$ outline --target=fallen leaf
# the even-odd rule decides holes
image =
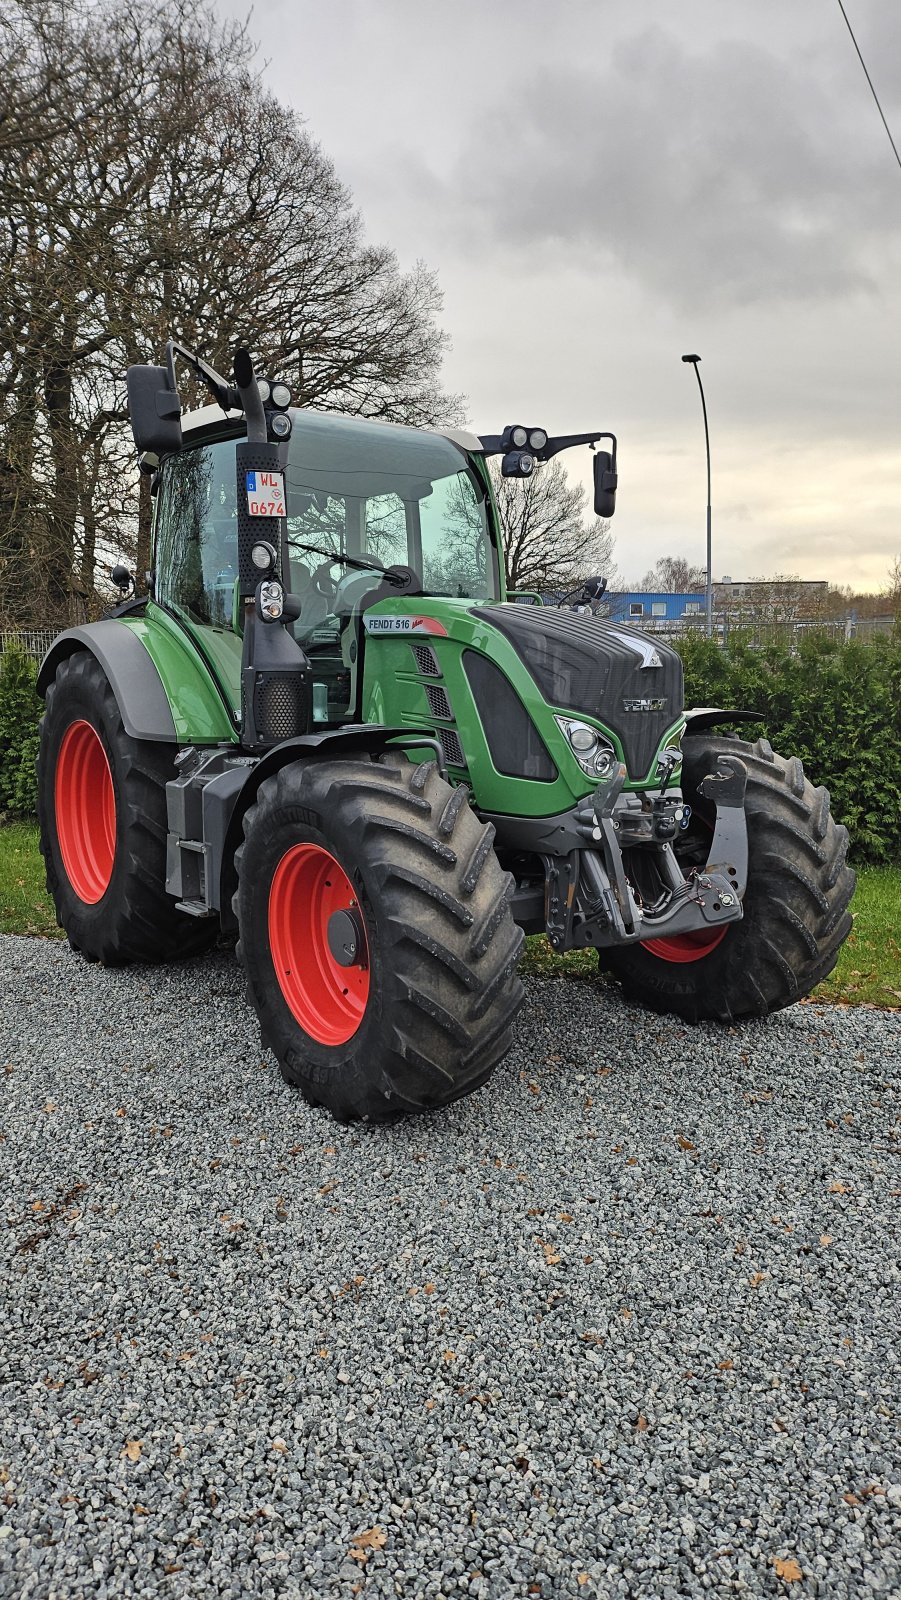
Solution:
[[[795,1558],[782,1558],[774,1557],[771,1562],[778,1576],[788,1583],[799,1581],[803,1578],[803,1572]]]
[[[648,1427],[648,1423],[647,1418],[643,1415],[639,1415],[635,1424],[636,1431],[646,1431]]]
[[[733,1359],[727,1359],[718,1363],[718,1370],[723,1371],[732,1370],[734,1366]]]
[[[124,1107],[116,1108],[115,1115],[118,1117],[125,1117],[127,1114],[127,1109]]]
[[[628,1322],[632,1320],[633,1312],[627,1307],[620,1307],[620,1314],[624,1321]]]
[[[424,1285],[423,1292],[427,1295],[432,1295],[435,1291],[435,1286],[433,1282],[429,1282]]]
[[[280,1453],[286,1453],[288,1448],[286,1443],[283,1438],[277,1437],[272,1440],[271,1447],[273,1451]]]
[[[445,1363],[449,1364],[456,1360],[456,1353],[452,1350],[446,1350],[443,1354],[443,1359]]]
[[[132,1462],[137,1462],[140,1458],[142,1450],[142,1441],[138,1440],[128,1440],[120,1454],[122,1458],[126,1458]]]
[[[682,1150],[688,1151],[695,1150],[696,1148],[695,1144],[690,1140],[680,1133],[677,1136],[677,1143]]]
[[[328,1347],[320,1347],[318,1351],[318,1356],[322,1359],[327,1359],[329,1356],[329,1351]]]
[[[577,1583],[581,1586],[586,1585],[589,1581],[589,1574],[586,1572],[582,1572],[577,1575]]]
[[[570,1223],[574,1220],[572,1214],[568,1212],[559,1212],[559,1220],[565,1223]]]
[[[559,1264],[561,1259],[553,1244],[540,1239],[538,1241],[544,1254],[545,1260],[547,1265],[552,1266]]]
[[[840,1180],[829,1184],[829,1193],[845,1194],[850,1192],[848,1187]]]
[[[825,1233],[820,1236],[819,1241],[820,1245],[824,1247],[831,1245],[833,1241],[833,1237],[827,1233]]]
[[[30,1209],[34,1212],[43,1212],[46,1208],[43,1202],[39,1200],[34,1201]]]
[[[767,1275],[766,1273],[758,1271],[753,1274],[749,1280],[749,1283],[752,1288],[756,1288],[766,1279]]]
[[[140,1504],[135,1504],[133,1510],[135,1515],[145,1516],[150,1514],[148,1508]]]
[[[387,1533],[380,1526],[376,1525],[357,1535],[354,1540],[355,1545],[362,1548],[382,1549],[387,1542]]]
[[[859,1498],[854,1493],[849,1491],[843,1494],[842,1499],[848,1504],[854,1506],[859,1506],[861,1502]]]
[[[43,1107],[45,1114],[52,1114],[57,1108],[55,1103],[48,1100]]]

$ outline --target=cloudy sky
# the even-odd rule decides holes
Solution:
[[[299,111],[355,195],[370,239],[394,245],[404,266],[420,258],[436,270],[445,296],[444,326],[452,338],[444,385],[466,395],[470,422],[483,433],[520,420],[556,431],[601,427],[617,432],[621,456],[615,554],[623,576],[636,579],[663,553],[704,560],[706,482],[700,398],[682,352],[700,352],[710,420],[713,473],[714,577],[789,573],[878,590],[901,546],[901,177],[836,0],[520,0],[509,6],[446,0],[257,0],[251,23],[270,88]],[[901,146],[901,5],[898,0],[844,0],[899,150]],[[223,14],[245,15],[241,0],[216,0]],[[576,474],[589,457],[582,451],[566,461]]]

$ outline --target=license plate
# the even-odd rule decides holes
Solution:
[[[284,477],[281,471],[246,471],[246,484],[248,515],[255,517],[282,517],[286,516]]]

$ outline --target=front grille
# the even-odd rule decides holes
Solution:
[[[424,686],[430,710],[433,717],[446,720],[453,720],[453,713],[449,697],[443,687],[428,684]]]
[[[630,777],[639,781],[646,776],[662,736],[680,718],[684,705],[682,663],[677,653],[660,639],[645,640],[640,633],[621,625],[554,609],[503,604],[495,606],[480,606],[474,614],[506,636],[530,672],[549,705],[564,710],[581,711],[601,721],[619,736]]]
[[[443,749],[445,761],[449,766],[465,767],[466,763],[462,745],[455,731],[443,728],[438,730],[438,736]]]
[[[552,783],[558,777],[558,771],[524,705],[504,673],[488,657],[468,649],[463,656],[464,666],[495,769],[504,775]]]
[[[440,665],[434,652],[430,646],[416,643],[411,646],[418,670],[423,676],[442,677]]]
[[[274,742],[299,736],[307,731],[309,690],[309,674],[295,673],[262,673],[256,678],[254,698],[254,720],[258,731],[265,740]]]

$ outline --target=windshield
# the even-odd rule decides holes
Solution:
[[[286,471],[287,519],[292,591],[303,593],[322,563],[322,556],[303,549],[303,545],[358,558],[373,557],[377,563],[409,565],[421,579],[425,593],[475,599],[498,598],[483,487],[458,448],[439,436],[352,419],[296,412]],[[355,590],[367,579],[355,574]]]

